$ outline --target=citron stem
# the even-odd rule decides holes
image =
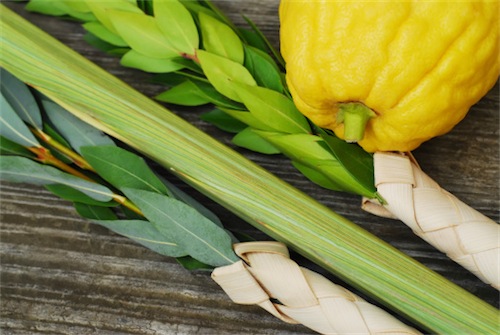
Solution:
[[[372,110],[363,104],[356,102],[350,103],[344,103],[340,105],[340,111],[338,115],[337,121],[340,123],[344,123],[344,140],[348,142],[357,142],[363,139],[366,126],[369,120],[376,115]]]

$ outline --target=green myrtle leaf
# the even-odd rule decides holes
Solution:
[[[180,58],[176,58],[173,60],[183,67],[184,68],[189,70],[197,74],[202,75],[203,75],[203,72],[200,66],[196,63],[193,60],[182,57],[178,57]]]
[[[373,188],[369,189],[362,184],[337,160],[330,160],[328,161],[321,161],[314,163],[315,162],[309,163],[315,165],[319,172],[320,172],[332,180],[336,184],[340,186],[338,190],[364,196],[371,198],[376,198],[376,193]]]
[[[62,199],[67,200],[73,202],[83,203],[84,204],[96,206],[111,207],[115,207],[119,205],[118,203],[113,201],[105,202],[98,201],[90,197],[84,193],[78,190],[63,184],[51,184],[49,185],[45,185],[45,188],[54,194]]]
[[[37,163],[24,157],[8,156],[2,156],[0,160],[0,169],[1,179],[13,182],[22,182],[39,185],[62,184],[77,189],[96,200],[104,202],[112,201],[113,193],[106,187],[99,184],[87,181],[61,171],[55,168]]]
[[[63,0],[62,0],[61,2],[63,2],[67,7],[76,12],[85,13],[91,13],[91,10],[86,1]]]
[[[145,247],[159,254],[171,257],[181,257],[187,254],[175,241],[172,236],[164,232],[160,232],[153,224],[147,221],[139,220],[101,220],[93,219],[94,222],[118,234],[128,238]]]
[[[256,132],[252,131],[252,128],[248,127],[233,137],[232,142],[238,146],[257,152],[265,154],[279,154],[280,150],[278,149],[269,142],[264,139],[259,135]]]
[[[83,24],[83,28],[98,38],[112,45],[122,47],[127,47],[128,45],[120,36],[106,28],[104,25],[96,21],[88,22]]]
[[[292,161],[292,165],[307,178],[316,184],[324,188],[337,191],[341,191],[342,187],[333,181],[325,175],[318,170],[318,168],[312,168],[306,164],[300,163],[302,162]]]
[[[110,145],[114,145],[113,140],[105,134],[99,130],[86,123],[67,111],[62,107],[51,101],[45,100],[41,100],[45,111],[51,122],[57,130],[77,152],[81,153],[80,149],[84,146]]]
[[[262,122],[254,116],[254,115],[247,111],[235,110],[232,109],[219,107],[219,109],[226,113],[235,119],[255,129],[269,131],[274,131],[274,128]]]
[[[179,53],[183,53],[189,55],[194,55],[199,43],[198,31],[195,22],[188,9],[186,9],[178,0],[165,0],[161,1],[153,1],[153,7],[156,21],[159,28],[165,37]]]
[[[84,34],[83,39],[86,42],[97,49],[112,55],[120,57],[121,56],[130,50],[129,48],[125,48],[117,47],[116,46],[106,42],[97,37],[89,32],[88,32]]]
[[[246,43],[251,46],[265,52],[268,48],[266,44],[261,38],[259,34],[252,30],[244,28],[239,28],[239,31],[243,38]]]
[[[194,82],[190,80],[186,80],[180,84],[171,88],[168,90],[156,96],[155,99],[165,102],[185,106],[198,106],[210,103],[211,101],[206,96],[198,87]]]
[[[208,83],[208,80],[203,76],[199,76],[195,74],[182,71],[177,71],[170,73],[165,73],[154,75],[151,80],[152,82],[169,86],[175,86],[182,83],[188,79],[197,82],[199,81]]]
[[[178,57],[180,54],[165,37],[158,27],[154,18],[142,13],[136,13],[117,10],[107,10],[108,17],[114,25],[116,31],[127,43],[130,47],[139,53],[152,58],[167,59]]]
[[[130,50],[122,56],[120,63],[123,66],[138,69],[146,72],[153,73],[166,73],[180,70],[184,67],[181,63],[177,62],[177,58],[166,59],[152,58],[139,53],[134,50]]]
[[[309,124],[305,117],[299,112],[291,99],[280,93],[267,88],[256,86],[244,85],[236,83],[235,85],[240,88],[238,94],[241,100],[249,110],[259,121],[268,125],[277,131],[290,134],[299,133],[310,133],[311,131]]]
[[[200,27],[203,40],[203,48],[207,51],[238,63],[243,64],[244,58],[244,51],[243,46],[237,34],[229,26],[214,18],[213,16],[200,12],[199,15]]]
[[[219,109],[215,109],[211,111],[201,114],[200,117],[202,120],[210,123],[214,125],[220,129],[227,132],[233,133],[237,133],[241,131],[247,127],[247,125]]]
[[[4,96],[2,91],[0,95],[0,109],[2,112],[0,115],[0,135],[20,145],[27,147],[40,147],[39,143],[20,117],[13,109]]]
[[[16,113],[27,123],[33,127],[40,129],[42,128],[42,119],[38,105],[33,95],[26,84],[21,81],[4,69],[0,67],[0,89],[4,97]]]
[[[258,44],[264,44],[268,47],[265,49],[260,49],[265,52],[269,51],[283,68],[285,68],[285,62],[280,52],[274,48],[274,47],[267,38],[262,32],[255,24],[254,22],[244,15],[243,16],[243,17],[250,26],[254,32],[258,35],[261,42]]]
[[[23,146],[6,138],[2,136],[0,136],[0,154],[3,155],[15,155],[30,158],[36,158],[36,155],[34,154]]]
[[[60,0],[30,0],[25,7],[26,10],[46,15],[58,16],[67,15],[67,11],[60,6],[61,2]]]
[[[125,195],[138,206],[144,214],[148,220],[152,222],[161,233],[167,232],[171,234],[180,247],[187,251],[190,256],[204,263],[214,266],[221,266],[230,264],[238,260],[232,249],[232,241],[230,236],[220,227],[202,215],[193,208],[178,200],[155,193],[140,190],[130,189],[123,189]]]
[[[290,158],[296,161],[303,162],[305,161],[322,160],[326,161],[334,159],[330,152],[320,137],[312,134],[286,134],[260,131],[254,130],[257,133],[278,148]]]
[[[193,81],[193,83],[208,100],[215,105],[221,107],[239,110],[244,110],[245,108],[243,105],[228,98],[218,92],[214,86],[207,82],[201,81]]]
[[[330,135],[323,131],[319,133],[319,134],[331,150],[335,157],[340,163],[352,176],[360,185],[365,190],[363,194],[370,193],[374,198],[376,190],[374,178],[374,171],[373,156],[362,149],[359,145],[351,143],[347,143],[333,135]]]
[[[135,1],[121,0],[107,0],[105,1],[85,1],[92,12],[100,23],[104,25],[107,29],[116,34],[121,35],[118,28],[117,30],[110,14],[110,13],[119,11],[122,12],[128,12],[138,14],[144,14],[136,5]]]
[[[239,102],[241,102],[238,92],[239,88],[233,83],[239,83],[253,86],[257,85],[254,79],[248,70],[243,65],[212,53],[207,52],[199,49],[197,55],[204,72],[210,82],[220,93],[233,100]]]
[[[208,8],[204,6],[199,4],[199,2],[191,0],[181,0],[181,2],[193,15],[193,19],[199,23],[199,14],[202,13],[209,15],[215,18],[218,16],[213,11]]]
[[[281,74],[276,64],[270,56],[259,49],[249,46],[245,46],[245,60],[244,65],[250,72],[255,79],[259,86],[263,86],[275,91],[280,92],[284,92],[284,87]]]
[[[118,189],[127,188],[132,188],[166,194],[170,193],[164,184],[154,173],[149,167],[143,158],[124,149],[116,146],[88,146],[80,148],[82,155],[86,160],[97,172],[102,178]]]

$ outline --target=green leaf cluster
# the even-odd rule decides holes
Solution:
[[[86,6],[82,6],[82,13],[93,15],[83,25],[88,32],[87,41],[110,53],[120,55],[122,65],[157,74],[154,80],[169,86],[168,90],[158,95],[156,99],[166,103],[185,106],[215,105],[215,109],[201,117],[226,131],[234,132],[233,143],[246,149],[265,154],[283,154],[290,158],[294,166],[309,179],[322,186],[334,190],[350,192],[371,198],[379,198],[374,185],[372,157],[358,146],[340,141],[332,134],[316,128],[297,110],[286,85],[284,61],[278,52],[249,18],[245,17],[248,28],[237,28],[220,10],[209,1],[181,1],[177,0],[153,1],[141,1],[115,0],[111,2],[91,2]],[[33,8],[40,2],[31,0],[28,9],[50,14],[48,8]],[[62,6],[54,6],[52,11],[60,11]],[[75,16],[67,10],[66,15]]]
[[[44,186],[50,191],[61,198],[72,202],[80,215],[136,242],[160,254],[178,258],[180,263],[192,269],[226,265],[238,260],[231,248],[235,238],[224,229],[218,218],[206,208],[155,173],[143,158],[118,145],[108,136],[80,120],[52,101],[28,87],[2,68],[0,129],[1,143],[0,176],[2,180],[14,182],[26,182]]]

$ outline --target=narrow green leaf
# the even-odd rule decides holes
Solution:
[[[263,86],[275,91],[280,92],[284,92],[284,87],[281,74],[276,64],[270,56],[259,49],[249,46],[245,46],[245,60],[244,65],[250,72],[255,79],[259,86]]]
[[[234,84],[239,87],[238,94],[241,100],[249,110],[260,122],[270,126],[275,130],[280,132],[293,134],[304,133],[310,133],[311,131],[309,124],[305,117],[297,110],[292,100],[280,93],[263,87],[237,84]]]
[[[274,131],[274,128],[264,123],[257,119],[254,115],[247,111],[236,110],[225,108],[219,107],[221,110],[237,120],[255,129],[267,131]]]
[[[96,200],[106,202],[112,200],[113,193],[107,188],[101,185],[84,180],[60,171],[50,166],[42,165],[24,157],[6,156],[2,156],[0,160],[0,175],[3,180],[14,182],[21,182],[30,183],[38,185],[63,184],[73,188],[77,189]]]
[[[214,213],[197,201],[177,187],[173,184],[162,178],[161,178],[163,182],[167,187],[171,194],[170,195],[175,198],[185,203],[195,209],[204,216],[214,223],[221,227],[223,227],[222,223],[218,217]]]
[[[247,127],[247,125],[231,116],[227,113],[224,112],[219,109],[214,109],[214,110],[204,113],[200,115],[201,120],[208,122],[214,125],[220,129],[227,132],[233,133],[237,133],[241,131]]]
[[[365,190],[370,192],[374,196],[376,189],[374,179],[374,171],[373,156],[362,149],[359,145],[355,144],[347,143],[333,135],[330,135],[323,131],[319,133],[325,142],[329,147],[336,158],[344,168],[347,171],[352,175]]]
[[[83,23],[83,28],[100,39],[106,42],[115,46],[123,47],[127,47],[128,45],[120,36],[106,28],[104,25],[96,21],[91,22]]]
[[[105,1],[85,1],[99,22],[112,32],[121,35],[121,33],[119,33],[119,29],[115,28],[115,25],[109,12],[128,12],[138,14],[144,14],[136,5],[135,1],[121,0],[107,0]]]
[[[214,18],[213,16],[200,12],[199,15],[200,26],[203,44],[203,48],[207,51],[238,63],[243,64],[244,58],[244,51],[243,46],[238,36],[229,26]]]
[[[165,194],[169,194],[168,190],[161,180],[152,171],[142,157],[136,155],[122,148],[115,146],[89,146],[80,148],[82,155],[87,161],[97,172],[102,178],[118,189],[127,188],[131,188],[155,192]]]
[[[62,107],[51,101],[46,100],[42,100],[42,104],[47,115],[52,123],[60,134],[68,141],[75,151],[81,153],[80,149],[84,146],[110,145],[114,145],[113,140],[108,136],[96,128],[93,127],[79,119],[75,116],[67,111]]]
[[[252,86],[256,86],[256,82],[250,73],[243,65],[220,56],[199,49],[197,55],[203,70],[208,79],[219,92],[229,98],[238,102],[241,102],[238,92],[239,88],[234,85],[235,82]]]
[[[68,13],[59,6],[60,0],[30,0],[25,7],[26,10],[42,14],[56,16],[60,16],[65,15]]]
[[[88,32],[84,34],[83,39],[86,42],[90,45],[97,49],[112,55],[120,57],[121,56],[130,50],[130,48],[121,48],[106,42],[97,37],[89,32]]]
[[[165,73],[177,71],[183,68],[183,65],[177,62],[178,58],[162,59],[156,58],[152,58],[144,55],[134,50],[130,50],[121,57],[120,64],[123,66],[138,69],[146,72],[153,73]]]
[[[166,231],[160,232],[151,222],[140,220],[92,220],[96,223],[103,226],[112,231],[118,234],[128,238],[145,247],[157,253],[171,257],[182,257],[187,254],[176,242],[170,234],[166,234]]]
[[[38,105],[32,93],[26,85],[3,68],[0,68],[0,90],[14,111],[27,123],[33,127],[40,129],[42,128],[42,119]]]
[[[130,47],[139,53],[152,58],[167,59],[178,57],[180,54],[164,36],[158,27],[155,19],[148,15],[116,10],[108,10],[107,13],[109,19],[114,25],[116,31],[127,43]]]
[[[180,84],[171,88],[168,90],[156,96],[155,99],[165,102],[185,106],[198,106],[210,103],[211,102],[201,90],[190,80],[186,80]]]
[[[341,191],[342,187],[333,181],[321,172],[316,168],[312,168],[309,166],[296,161],[292,161],[292,165],[307,178],[316,184],[322,187],[327,189]]]
[[[154,223],[157,229],[162,233],[167,231],[171,234],[178,245],[189,253],[189,255],[202,262],[210,265],[217,266],[228,265],[238,260],[232,249],[232,242],[230,237],[223,229],[206,218],[197,211],[189,206],[175,199],[154,193],[139,190],[129,189],[123,189],[126,196],[134,202],[142,211],[149,220]]]
[[[176,61],[174,62],[176,62],[184,68],[189,70],[195,73],[195,74],[204,75],[202,70],[200,66],[195,62],[193,60],[182,57],[181,57],[173,59]]]
[[[189,256],[183,256],[185,257],[180,257],[176,258],[176,259],[180,265],[181,265],[186,269],[191,271],[196,270],[209,270],[213,269],[213,266],[208,265],[197,260]]]
[[[48,122],[44,122],[43,126],[43,130],[45,134],[51,137],[53,141],[57,142],[63,146],[67,148],[71,148],[71,145],[54,129],[52,125],[51,126]],[[73,164],[73,160],[69,158],[65,155],[60,152],[56,149],[55,148],[51,148],[51,153],[57,158],[65,163],[69,164]]]
[[[158,27],[165,37],[179,53],[184,53],[188,55],[194,55],[199,43],[198,31],[195,23],[189,11],[177,0],[164,0],[162,1],[154,1],[153,5],[155,17]]]
[[[263,41],[259,35],[252,30],[244,28],[239,28],[239,32],[245,42],[249,45],[260,50],[264,51],[264,52],[268,50],[268,48],[264,41]]]
[[[245,106],[226,97],[217,91],[214,86],[207,82],[201,81],[193,81],[193,82],[209,101],[215,105],[220,107],[233,109],[240,110],[245,110]]]
[[[28,150],[23,146],[4,137],[0,135],[0,154],[3,155],[15,155],[30,158],[34,158],[36,157],[32,152]]]
[[[45,188],[54,194],[62,199],[67,200],[72,202],[76,202],[94,206],[111,207],[115,207],[119,205],[117,202],[112,201],[106,202],[98,201],[78,190],[63,184],[50,184],[45,186]]]
[[[240,147],[248,149],[257,152],[265,154],[279,154],[280,150],[264,139],[252,130],[252,128],[248,127],[233,137],[232,142]]]
[[[0,115],[0,135],[14,142],[26,147],[40,147],[39,143],[20,117],[12,108],[1,92],[0,97],[0,109],[2,113]]]
[[[76,202],[75,201],[74,206],[78,214],[84,218],[91,220],[117,220],[116,214],[109,208],[82,203]]]

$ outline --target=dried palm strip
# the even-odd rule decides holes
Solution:
[[[4,6],[0,6],[1,14],[0,26],[1,42],[0,64],[17,77],[33,86],[76,115],[98,128],[138,149],[172,171],[185,181],[272,237],[283,242],[326,269],[432,332],[441,333],[494,333],[498,331],[497,310],[334,212],[269,173],[173,114],[12,12]]]
[[[288,250],[284,244],[277,242],[252,242],[236,244],[234,248],[236,253],[243,260],[233,264],[215,269],[212,274],[212,278],[218,283],[235,303],[244,304],[257,304],[275,316],[288,323],[300,323],[322,334],[387,334],[416,335],[420,333],[379,308],[369,303],[344,288],[334,284],[321,275],[299,266],[289,258]]]
[[[461,201],[453,195],[442,188],[419,168],[409,155],[385,153],[376,153],[374,157],[375,181],[378,191],[387,202],[386,209],[406,224],[419,236],[487,283],[500,290],[500,225]]]

